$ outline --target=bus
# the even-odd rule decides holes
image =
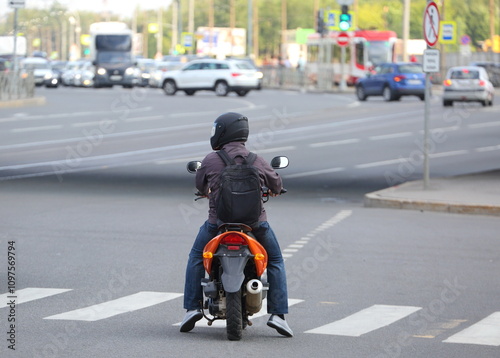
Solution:
[[[90,58],[95,68],[94,87],[111,87],[114,85],[121,85],[124,87],[130,88],[138,84],[139,80],[135,63],[132,53],[132,42],[133,34],[126,24],[121,22],[99,22],[90,25]]]
[[[394,31],[360,30],[348,32],[350,39],[349,43],[346,47],[346,61],[344,67],[344,77],[348,85],[353,85],[360,79],[366,76],[366,73],[373,67],[381,63],[396,61],[396,48],[397,36]],[[318,73],[322,71],[331,71],[334,83],[340,83],[341,79],[341,48],[337,43],[337,39],[339,32],[332,31],[322,37],[317,33],[309,35],[307,41],[307,70],[311,81],[315,82],[319,81],[321,76],[318,77]]]

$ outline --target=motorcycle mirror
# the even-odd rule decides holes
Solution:
[[[187,164],[187,171],[190,173],[194,174],[201,166],[201,162],[199,161],[192,161]]]
[[[271,162],[271,166],[275,169],[281,169],[286,168],[289,164],[289,159],[285,156],[276,156],[278,157],[274,157]]]

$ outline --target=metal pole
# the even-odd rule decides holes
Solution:
[[[409,38],[410,22],[410,0],[404,0],[403,3],[403,57],[403,61],[406,62],[408,61],[408,57],[407,46]]]
[[[347,84],[346,86],[345,71],[346,49],[345,46],[342,46],[341,49],[341,60],[340,67],[341,77],[339,85],[339,90],[340,92],[344,92],[346,90]]]
[[[250,58],[251,57],[253,52],[253,2],[252,0],[248,0],[247,31],[247,54]]]
[[[424,121],[424,169],[424,190],[429,188],[430,175],[429,162],[429,123],[430,101],[430,95],[431,97],[430,88],[430,74],[426,72],[425,83],[425,98]]]

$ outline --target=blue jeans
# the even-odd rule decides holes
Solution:
[[[278,242],[276,237],[268,222],[260,222],[258,228],[252,231],[255,236],[264,247],[268,254],[268,259],[267,274],[269,285],[269,290],[267,294],[267,309],[270,314],[288,314],[288,304],[286,274],[284,262]],[[203,298],[203,293],[201,283],[201,279],[205,277],[202,254],[205,246],[209,241],[217,235],[217,226],[206,221],[201,227],[190,253],[187,265],[184,294],[184,308],[188,310],[200,309]]]

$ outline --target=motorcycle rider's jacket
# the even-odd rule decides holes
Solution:
[[[201,194],[209,196],[209,214],[208,221],[213,224],[217,224],[216,206],[219,192],[220,182],[220,175],[226,165],[216,152],[212,152],[203,159],[201,166],[196,173],[196,187]],[[276,194],[280,193],[282,186],[282,182],[281,178],[270,165],[266,160],[258,155],[253,165],[258,169],[260,178],[261,186],[266,187],[272,192]],[[239,164],[243,160],[237,156],[242,156],[246,158],[250,152],[245,146],[245,142],[231,142],[226,144],[221,148],[232,158]],[[268,221],[264,207],[263,207],[258,221]]]

